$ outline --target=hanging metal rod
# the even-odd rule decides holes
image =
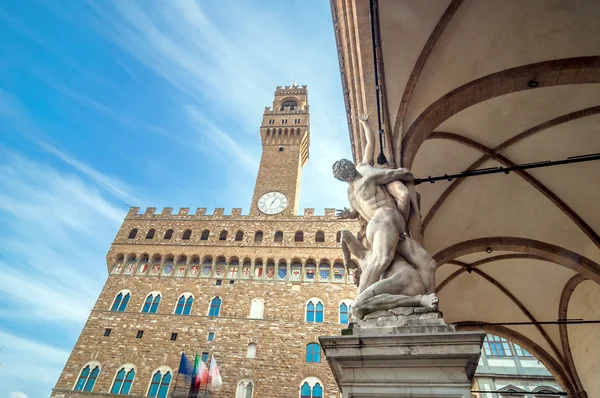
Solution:
[[[434,182],[444,180],[451,181],[456,179],[491,174],[503,173],[508,174],[512,171],[540,168],[568,164],[586,162],[596,160],[600,160],[600,153],[596,153],[594,154],[590,154],[577,156],[573,156],[563,160],[553,161],[545,161],[522,164],[509,167],[493,167],[468,171],[464,171],[458,174],[445,174],[442,176],[422,178],[416,178],[414,184],[417,185],[425,182],[436,183]]]
[[[387,160],[383,152],[383,138],[384,132],[382,127],[381,114],[381,104],[382,100],[379,70],[380,62],[377,42],[375,34],[376,30],[375,25],[379,23],[378,15],[377,0],[369,0],[370,14],[370,24],[372,40],[372,46],[374,69],[374,79],[376,91],[376,102],[377,116],[379,139],[380,152],[377,158],[377,163],[381,165],[386,164]]]
[[[476,321],[470,322],[458,322],[457,325],[464,326],[487,326],[496,325],[500,326],[521,325],[549,325],[566,324],[571,325],[576,324],[600,324],[600,320],[594,320],[572,319],[561,319],[554,321],[524,322],[480,322]]]
[[[481,390],[471,390],[471,393],[483,393],[498,394],[502,394],[502,396],[515,396],[522,397],[525,395],[544,396],[542,395],[555,396],[568,396],[568,392],[513,392],[501,391],[495,390],[497,391]]]

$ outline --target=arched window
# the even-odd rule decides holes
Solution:
[[[322,382],[318,379],[314,377],[309,377],[304,379],[300,386],[300,398],[323,398],[323,391]]]
[[[311,298],[306,306],[306,322],[313,323],[322,323],[324,320],[324,308],[323,304],[321,300],[316,298]]]
[[[341,242],[341,231],[338,231],[336,234],[336,242],[339,243]]]
[[[311,343],[306,346],[306,362],[309,363],[320,363],[321,361],[321,349],[319,344],[313,343]]]
[[[283,232],[281,231],[277,231],[274,236],[274,242],[282,242],[283,240]]]
[[[533,396],[537,398],[558,398],[560,395],[560,391],[553,387],[545,386],[537,386],[533,391]]]
[[[483,347],[484,351],[487,356],[512,356],[509,342],[505,339],[501,337],[495,335],[487,334],[483,343]]]
[[[532,355],[526,350],[517,344],[515,343],[513,343],[513,347],[516,355],[520,357],[532,357]]]
[[[236,233],[235,237],[235,241],[242,241],[243,239],[244,234],[243,231],[239,230]]]
[[[295,233],[294,240],[296,242],[303,242],[304,238],[303,237],[303,233],[302,231],[298,231]]]
[[[166,240],[170,240],[172,237],[174,231],[172,230],[174,229],[169,229],[165,232],[164,239]]]
[[[210,304],[209,311],[208,315],[211,316],[215,317],[219,316],[220,309],[221,303],[222,302],[221,298],[217,296],[212,299]]]
[[[250,379],[242,379],[238,384],[236,394],[236,398],[252,398],[253,396],[253,388],[254,382]]]
[[[113,304],[111,308],[111,311],[116,311],[121,312],[125,311],[126,308],[129,300],[131,296],[131,294],[128,290],[124,290],[120,292],[119,292],[115,298],[113,302]]]
[[[322,281],[328,281],[330,277],[330,272],[331,268],[330,265],[325,262],[322,262],[319,266],[319,280]]]
[[[74,388],[75,391],[92,391],[95,383],[100,372],[100,368],[99,364],[95,362],[91,362],[84,367],[81,372]]]
[[[257,348],[257,344],[253,343],[249,343],[247,349],[247,358],[249,358],[251,359],[256,357]]]
[[[316,266],[314,262],[314,260],[310,259],[306,261],[305,270],[305,280],[314,281],[315,277]]]
[[[505,397],[510,397],[514,396],[523,397],[527,394],[527,392],[521,388],[515,386],[511,384],[508,385],[503,387],[498,390],[499,396],[504,398]]]
[[[191,293],[184,293],[179,297],[175,311],[176,316],[177,315],[189,315],[191,312],[192,307],[194,300],[194,298]]]
[[[192,231],[189,229],[188,229],[184,231],[182,238],[182,240],[189,240],[191,237]]]
[[[167,398],[168,391],[172,377],[171,369],[158,369],[154,374],[151,381],[147,396],[150,397],[163,398]]]
[[[149,229],[146,236],[146,239],[153,239],[155,234],[155,229]]]
[[[315,236],[315,242],[324,242],[325,240],[324,234],[323,231],[318,231]]]
[[[200,240],[208,240],[210,233],[211,232],[207,229],[206,229],[202,232]]]
[[[286,279],[288,265],[285,259],[280,259],[279,262],[278,266],[278,270],[277,274],[279,279],[282,280]]]
[[[340,324],[348,324],[349,322],[349,315],[351,307],[351,301],[349,300],[345,300],[340,304],[339,309],[339,320]]]
[[[290,110],[294,110],[297,106],[297,102],[294,100],[287,100],[283,102],[282,103],[280,110],[282,111],[289,106]]]
[[[219,239],[221,241],[223,241],[227,239],[228,232],[227,230],[223,230],[220,232]]]
[[[138,230],[137,228],[133,228],[130,232],[128,238],[130,239],[134,239],[136,237]]]
[[[263,318],[264,308],[264,301],[260,298],[256,298],[252,301],[251,306],[249,318],[257,319],[261,319]]]
[[[344,279],[345,269],[344,265],[338,262],[335,262],[333,268],[333,281],[338,282],[343,282]]]
[[[128,395],[135,377],[135,371],[132,365],[125,365],[118,371],[113,383],[111,390],[110,389],[111,394],[115,394]]]
[[[257,242],[261,242],[263,239],[263,232],[261,231],[256,231],[254,237],[254,241]]]
[[[144,313],[156,313],[157,310],[159,306],[161,298],[161,296],[160,292],[153,292],[148,295],[142,309],[143,314]]]

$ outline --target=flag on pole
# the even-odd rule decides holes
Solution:
[[[200,358],[196,352],[195,358],[192,375],[192,379],[188,396],[190,398],[197,398],[199,392],[202,388],[202,384],[206,388],[208,387],[209,379],[209,371],[206,366],[206,365]]]
[[[178,370],[178,374],[182,375],[185,379],[189,380],[192,376],[193,374],[193,370],[191,362],[185,354],[185,352],[182,352],[179,368]]]
[[[214,357],[212,354],[211,358],[210,367],[208,372],[212,381],[212,387],[216,388],[220,388],[222,384],[222,380],[220,374],[220,372],[218,366]]]
[[[197,353],[196,352],[193,368],[192,374],[192,378],[189,392],[188,397],[193,398],[197,398],[200,387],[201,375],[200,361]]]

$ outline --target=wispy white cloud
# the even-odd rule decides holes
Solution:
[[[104,257],[107,245],[114,236],[125,211],[108,198],[96,180],[86,175],[80,176],[73,171],[60,171],[48,165],[33,161],[0,148],[0,214],[2,250],[0,254],[0,325],[0,346],[6,346],[0,353],[0,360],[3,364],[0,374],[0,385],[4,391],[23,391],[31,397],[48,396],[50,387],[54,384],[68,356],[68,351],[29,340],[33,336],[55,341],[64,346],[70,346],[92,308],[107,273]],[[44,334],[30,332],[44,329]],[[28,375],[37,374],[33,381]],[[13,334],[17,331],[22,331],[18,337]]]
[[[0,389],[6,393],[14,391],[7,395],[11,398],[46,397],[50,395],[51,387],[58,377],[69,355],[68,351],[55,348],[37,341],[17,336],[4,330],[0,329],[0,345],[5,347],[0,353],[0,361],[2,365],[0,372]]]
[[[9,398],[29,398],[28,395],[22,392],[18,392],[14,391],[9,394]]]
[[[10,121],[13,127],[21,134],[32,142],[39,146],[40,149],[71,166],[79,172],[93,180],[110,193],[124,200],[134,203],[139,203],[138,199],[130,193],[131,189],[118,178],[106,175],[96,170],[92,167],[68,154],[50,143],[46,133],[33,123],[26,109],[15,96],[1,89],[0,90],[0,113],[6,120]],[[2,134],[9,134],[9,131],[3,131]]]
[[[173,96],[190,119],[211,127],[204,132],[208,142],[221,151],[235,154],[230,160],[244,166],[255,164],[259,156],[260,145],[248,145],[250,137],[257,138],[263,107],[271,102],[274,85],[290,84],[293,77],[309,85],[311,108],[312,135],[309,162],[304,171],[301,203],[318,208],[340,206],[346,201],[344,184],[335,184],[331,172],[331,164],[339,158],[351,156],[336,55],[332,31],[327,31],[329,42],[322,32],[314,36],[305,31],[306,27],[286,25],[287,16],[278,14],[273,10],[269,13],[251,3],[229,2],[226,7],[210,7],[206,3],[190,0],[175,0],[167,4],[154,2],[151,8],[147,3],[133,1],[104,3],[90,2],[98,17],[94,26],[141,63],[169,82],[180,94]],[[242,126],[231,131],[222,127],[225,123]],[[232,180],[223,183],[238,186],[238,181]],[[191,129],[197,131],[192,123]]]
[[[101,32],[107,35],[142,63],[191,98],[200,102],[208,101],[230,107],[243,116],[244,120],[255,122],[259,117],[256,112],[256,93],[261,97],[267,97],[272,88],[260,82],[271,80],[268,72],[274,68],[268,65],[268,58],[257,64],[254,43],[247,41],[253,39],[242,36],[232,37],[233,31],[226,32],[216,26],[197,2],[186,0],[175,0],[168,3],[156,2],[149,8],[147,3],[114,1],[111,7],[95,2],[89,2],[101,18],[99,23]],[[247,15],[241,22],[252,19],[252,15]],[[228,7],[229,14],[236,11]]]
[[[225,132],[204,115],[197,109],[191,106],[185,106],[185,111],[192,122],[193,128],[198,134],[198,145],[205,151],[210,151],[212,146],[217,146],[224,152],[232,154],[227,159],[237,159],[245,166],[244,171],[254,173],[258,166],[257,156],[255,156],[242,145],[236,142],[230,135]]]

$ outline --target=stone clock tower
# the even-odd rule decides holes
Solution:
[[[299,86],[294,82],[293,86],[277,87],[274,94],[273,106],[265,108],[260,131],[263,149],[250,211],[250,215],[266,215],[276,217],[297,215],[301,169],[308,159],[310,131],[309,122],[309,110],[306,85]]]

